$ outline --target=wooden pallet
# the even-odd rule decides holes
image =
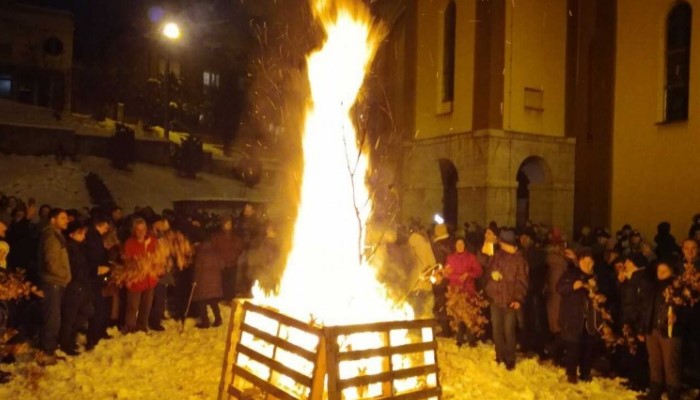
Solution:
[[[417,400],[442,398],[438,377],[437,345],[434,339],[434,320],[399,321],[369,324],[325,327],[305,323],[268,308],[243,301],[234,301],[231,316],[219,391],[219,400],[303,400],[343,400],[348,398]],[[381,344],[368,349],[354,350],[340,344],[345,337],[370,333],[379,335]],[[372,372],[360,370],[341,373],[341,366],[372,358],[381,361],[381,370]],[[405,391],[396,386],[410,378],[412,390]],[[412,366],[401,365],[396,357],[410,357]],[[302,368],[298,362],[289,363],[289,357],[304,361]]]

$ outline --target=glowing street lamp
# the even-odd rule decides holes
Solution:
[[[172,40],[176,40],[180,38],[181,36],[181,32],[179,27],[177,23],[171,22],[167,22],[163,27],[162,34],[167,38]]]

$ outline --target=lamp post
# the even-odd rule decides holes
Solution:
[[[171,86],[170,60],[169,47],[166,52],[165,79],[165,107],[164,136],[166,140],[169,140],[170,128],[170,84]],[[181,32],[177,23],[173,22],[168,22],[163,27],[162,34],[165,39],[170,42],[174,42],[181,38]]]

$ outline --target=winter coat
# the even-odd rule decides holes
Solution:
[[[71,273],[71,279],[69,286],[82,289],[87,290],[91,284],[91,269],[89,264],[86,244],[77,242],[68,237],[66,246],[68,251]]]
[[[560,313],[558,318],[561,329],[561,338],[566,341],[571,342],[578,342],[585,327],[588,334],[593,335],[601,328],[602,318],[599,313],[595,311],[593,304],[590,298],[588,289],[584,288],[574,290],[573,286],[575,282],[579,280],[586,284],[592,279],[597,279],[594,274],[588,275],[572,264],[568,268],[562,276],[556,286],[557,291],[561,297]]]
[[[99,266],[109,266],[107,251],[104,245],[104,241],[102,236],[95,227],[92,226],[88,228],[86,236],[85,243],[87,255],[87,260],[91,279],[94,281],[99,279],[98,270]]]
[[[122,253],[122,258],[125,263],[132,262],[141,257],[144,257],[156,252],[157,248],[157,239],[149,236],[143,243],[139,242],[136,238],[132,237],[128,238],[124,243]],[[140,292],[149,290],[155,288],[157,285],[159,276],[149,276],[138,282],[132,283],[127,286],[127,289],[132,292]]]
[[[279,244],[275,238],[270,238],[266,237],[261,241],[248,250],[246,255],[248,268],[246,277],[252,281],[257,281],[265,291],[274,290],[281,280],[284,269],[280,262],[281,261]]]
[[[675,256],[680,252],[680,248],[677,243],[675,237],[670,234],[657,234],[654,239],[657,245],[655,252],[658,258],[662,260],[668,260]]]
[[[662,337],[669,337],[669,317],[668,319],[669,308],[676,316],[676,320],[671,330],[671,337],[676,338],[683,337],[685,333],[687,311],[684,307],[672,306],[666,301],[664,294],[666,290],[673,282],[674,278],[670,278],[664,281],[656,281],[653,286],[653,299],[645,304],[646,308],[642,312],[643,323],[642,328],[642,333],[651,334],[653,330],[658,330]]]
[[[561,296],[556,289],[558,283],[564,273],[568,268],[568,261],[560,252],[550,249],[546,257],[547,270],[546,275],[546,285],[544,291],[546,299],[547,313],[550,331],[553,334],[559,333],[561,330],[559,323]]]
[[[22,221],[16,222],[11,225],[7,232],[6,240],[12,249],[7,258],[8,266],[13,269],[20,268],[27,270],[27,277],[31,279],[36,279],[36,261],[39,232],[36,225],[32,224],[29,220],[23,219]]]
[[[527,262],[521,253],[517,252],[513,254],[508,253],[502,250],[498,250],[490,260],[487,269],[487,277],[488,281],[485,288],[486,294],[491,303],[501,307],[509,307],[512,302],[517,302],[523,305],[528,289],[528,267]],[[492,278],[493,272],[499,272],[502,276],[501,280],[497,281]]]
[[[198,247],[195,259],[194,270],[194,281],[196,285],[193,295],[193,301],[198,301],[216,299],[223,297],[223,292],[221,280],[222,272],[225,266],[224,260],[211,242],[204,242]]]
[[[409,236],[408,243],[412,250],[418,265],[419,270],[423,270],[426,268],[434,266],[436,262],[435,256],[429,240],[419,233],[414,232]]]
[[[66,239],[62,233],[51,225],[47,225],[42,232],[39,254],[39,262],[40,268],[39,272],[42,282],[51,285],[67,286],[71,279],[71,272],[67,248],[66,247]]]
[[[530,293],[542,294],[546,285],[547,275],[546,253],[538,247],[533,246],[522,250],[523,255],[526,259],[528,264],[528,269],[529,285],[528,289]]]
[[[634,271],[631,277],[620,285],[620,292],[622,320],[623,325],[627,325],[631,328],[633,333],[644,333],[646,324],[644,313],[654,296],[653,283],[648,271],[644,268]]]
[[[226,267],[235,267],[242,252],[244,247],[243,240],[238,235],[231,231],[225,231],[221,230],[212,235],[212,243],[223,259]]]
[[[445,266],[448,255],[452,254],[454,250],[454,242],[451,237],[447,236],[447,237],[436,240],[433,242],[432,247],[433,252],[436,262]]]
[[[467,293],[471,295],[476,295],[476,289],[475,280],[482,276],[483,271],[481,266],[474,255],[466,251],[460,253],[455,252],[448,256],[446,261],[447,265],[452,268],[452,272],[448,277],[451,286],[461,287]],[[466,273],[469,275],[467,277],[463,282],[460,280],[461,276]]]
[[[261,230],[261,224],[258,218],[255,216],[248,217],[242,214],[234,223],[234,230],[241,239],[243,243],[244,248],[247,249],[256,241],[261,234],[265,234]]]
[[[410,248],[414,261],[408,275],[408,285],[409,287],[413,285],[417,282],[416,290],[431,291],[430,282],[427,280],[422,280],[419,282],[421,275],[427,268],[433,267],[437,263],[433,251],[430,241],[424,236],[414,231],[408,238],[408,245]]]

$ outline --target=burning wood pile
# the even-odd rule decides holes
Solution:
[[[387,32],[385,26],[374,19],[363,0],[311,0],[311,7],[325,34],[323,45],[307,57],[307,67],[311,97],[304,122],[303,145],[304,163],[297,217],[291,249],[277,295],[268,296],[257,289],[253,302],[237,303],[232,317],[220,388],[220,399],[346,399],[399,398],[407,400],[441,397],[432,321],[413,321],[413,309],[390,298],[385,287],[377,281],[375,269],[367,259],[365,227],[372,218],[372,201],[366,182],[371,173],[365,140],[357,139],[354,117],[363,118],[352,112],[375,53]],[[328,227],[333,227],[334,235],[326,234]]]
[[[238,302],[232,318],[221,382],[219,399],[270,399],[293,400],[304,399],[317,400],[364,399],[369,398],[440,399],[436,353],[437,349],[433,333],[433,320],[400,321],[326,327],[304,323],[268,308],[255,305],[250,302]],[[366,348],[358,343],[376,343],[380,346]],[[379,338],[378,343],[372,337]]]

